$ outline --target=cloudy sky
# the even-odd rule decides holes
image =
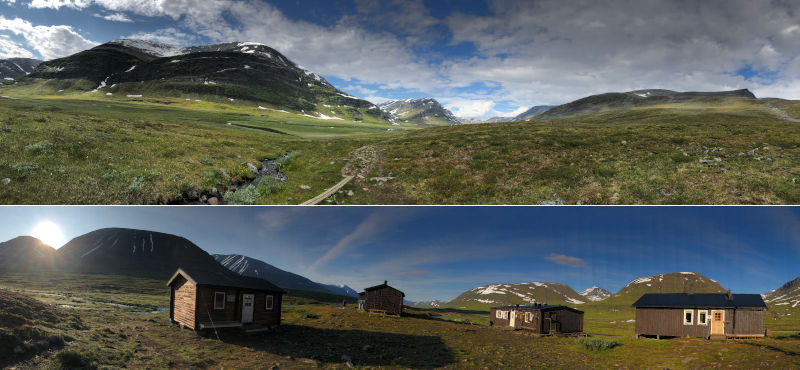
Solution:
[[[578,292],[595,284],[615,292],[637,277],[680,271],[695,271],[720,282],[725,287],[739,293],[764,293],[800,275],[800,208],[779,207],[316,207],[0,207],[0,241],[32,233],[35,226],[47,221],[60,225],[65,241],[101,227],[127,227],[164,232],[186,237],[208,252],[247,255],[324,283],[344,283],[359,290],[386,280],[406,293],[408,300],[452,299],[462,292],[484,284],[540,281],[566,283]]]
[[[396,98],[433,96],[459,116],[482,117],[513,114],[539,104],[558,104],[596,93],[651,88],[694,90],[751,89],[757,95],[800,99],[800,2],[769,0],[721,0],[687,1],[627,0],[613,1],[413,0],[0,0],[0,57],[23,56],[47,59],[59,57],[114,39],[125,37],[144,38],[179,44],[196,44],[230,41],[256,41],[274,47],[298,63],[322,75],[343,91],[376,102]]]

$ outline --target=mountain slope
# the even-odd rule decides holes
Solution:
[[[192,242],[182,237],[158,232],[121,228],[106,228],[93,231],[73,239],[57,250],[65,269],[72,271],[108,273],[118,273],[161,278],[166,279],[181,266],[189,266],[210,271],[226,270],[213,259],[209,254]]]
[[[444,301],[434,300],[430,300],[432,301],[423,301],[409,302],[405,305],[412,307],[419,308],[439,308],[448,303]]]
[[[45,270],[50,270],[57,266],[58,255],[55,249],[36,238],[29,236],[20,236],[5,242],[0,243],[0,272],[37,272]]]
[[[556,106],[548,105],[539,105],[533,107],[509,120],[514,121],[520,121],[529,120],[541,114],[546,112]]]
[[[676,272],[674,273],[662,274],[637,278],[629,283],[614,295],[607,299],[607,302],[623,304],[631,304],[646,293],[722,293],[726,291],[719,283],[714,280],[694,272]]]
[[[265,279],[285,289],[290,289],[321,292],[354,297],[358,296],[356,291],[345,285],[327,285],[314,282],[309,279],[297,274],[282,270],[258,259],[236,254],[225,255],[215,254],[212,257],[223,266],[236,273],[241,275],[261,278]]]
[[[597,286],[587,288],[587,289],[579,293],[580,295],[584,297],[589,301],[600,301],[604,300],[608,298],[612,295],[611,292]]]
[[[551,108],[535,116],[538,119],[544,119],[557,118],[589,114],[615,109],[622,109],[662,104],[698,102],[721,102],[728,98],[755,99],[754,95],[746,89],[716,92],[678,92],[660,89],[652,89],[648,90],[639,90],[621,93],[608,93],[589,96],[581,99]]]
[[[245,100],[303,112],[312,118],[386,121],[385,114],[372,103],[348,95],[334,87],[322,77],[299,66],[275,50],[265,45],[251,42],[240,42],[184,47],[139,40],[122,39],[106,43],[70,56],[45,62],[39,65],[29,77],[65,81],[75,81],[73,86],[59,85],[59,89],[85,89],[86,82],[95,87],[94,92],[119,96],[131,95],[135,96],[212,97],[220,101]]]
[[[793,280],[788,282],[777,289],[763,295],[766,303],[771,306],[784,306],[793,308],[800,307],[800,277],[798,277]]]
[[[394,122],[404,122],[425,125],[439,126],[448,125],[456,125],[460,123],[459,119],[455,117],[452,113],[441,105],[438,101],[432,98],[415,98],[413,99],[408,99],[388,101],[378,105],[380,109],[389,114]]]
[[[505,284],[494,284],[477,287],[463,293],[444,306],[454,308],[485,308],[504,305],[540,303],[557,304],[583,304],[587,300],[565,284],[544,282],[531,282],[529,283]]]
[[[11,58],[7,59],[0,59],[0,83],[7,83],[12,82],[33,72],[35,69],[41,62],[40,60],[27,58]]]

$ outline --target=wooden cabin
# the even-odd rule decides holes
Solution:
[[[265,329],[280,324],[282,296],[286,291],[265,280],[243,276],[224,270],[214,271],[196,270],[189,268],[179,268],[169,280],[167,284],[170,288],[170,321],[197,331],[208,329],[235,327],[249,327],[248,331],[254,331],[260,328]]]
[[[760,294],[739,294],[723,293],[703,294],[669,293],[660,294],[648,293],[639,298],[633,305],[636,310],[635,336],[674,337],[730,338],[735,337],[764,337],[763,321],[764,313],[767,308]]]
[[[529,330],[539,334],[579,333],[583,331],[583,312],[573,308],[561,305],[532,304],[534,305],[517,305],[497,307],[490,308],[490,325],[494,326],[507,327]]]
[[[384,283],[376,286],[366,288],[363,292],[359,293],[358,304],[358,309],[370,312],[379,312],[389,314],[402,315],[403,300],[405,296],[403,292],[389,286],[385,280]]]

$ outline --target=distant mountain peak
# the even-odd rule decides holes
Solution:
[[[602,288],[597,286],[592,287],[588,288],[578,294],[586,298],[590,301],[600,301],[609,298],[612,294],[608,291]]]
[[[392,100],[379,104],[378,107],[392,117],[391,121],[395,123],[400,122],[416,123],[426,125],[452,125],[459,124],[460,120],[454,116],[452,112],[442,106],[436,99],[427,97],[421,98],[412,98],[396,100]]]
[[[214,254],[213,258],[223,266],[228,269],[240,275],[261,278],[265,279],[285,289],[290,289],[320,292],[354,297],[358,295],[356,291],[344,284],[323,284],[315,282],[307,278],[297,274],[283,270],[258,259],[239,254]]]

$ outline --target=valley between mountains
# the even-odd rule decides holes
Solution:
[[[404,99],[376,104],[350,95],[264,44],[241,42],[184,47],[124,38],[62,58],[45,61],[10,59],[0,62],[0,204],[299,204],[331,188],[346,174],[354,174],[354,180],[324,200],[322,204],[794,204],[800,201],[800,102],[757,97],[747,90],[712,92],[681,92],[653,89],[595,95],[557,106],[536,106],[515,117],[497,117],[481,123],[456,117],[433,98]]]
[[[520,367],[535,363],[558,367],[583,368],[610,361],[624,367],[760,366],[791,367],[798,349],[797,331],[800,326],[800,295],[797,278],[764,295],[769,307],[763,326],[773,331],[773,337],[750,340],[710,341],[692,338],[664,340],[633,340],[634,312],[630,304],[644,293],[689,292],[725,292],[723,285],[696,272],[667,273],[636,278],[614,294],[595,286],[578,293],[567,285],[548,282],[487,284],[467,290],[451,301],[407,302],[402,317],[372,315],[356,310],[351,288],[343,284],[321,284],[244,255],[211,255],[190,240],[174,235],[145,230],[110,228],[81,234],[56,251],[36,238],[21,236],[0,244],[0,365],[21,368],[104,367],[238,367],[271,366],[296,368],[398,367]],[[169,294],[163,285],[177,265],[269,279],[289,291],[282,307],[282,325],[274,331],[255,338],[226,330],[206,338],[169,324]],[[602,353],[585,349],[574,338],[534,336],[524,331],[511,331],[489,326],[489,306],[537,303],[565,304],[585,312],[584,331],[593,336],[613,339],[618,346]],[[570,354],[566,356],[551,356],[554,352]],[[342,309],[342,300],[350,303]]]

